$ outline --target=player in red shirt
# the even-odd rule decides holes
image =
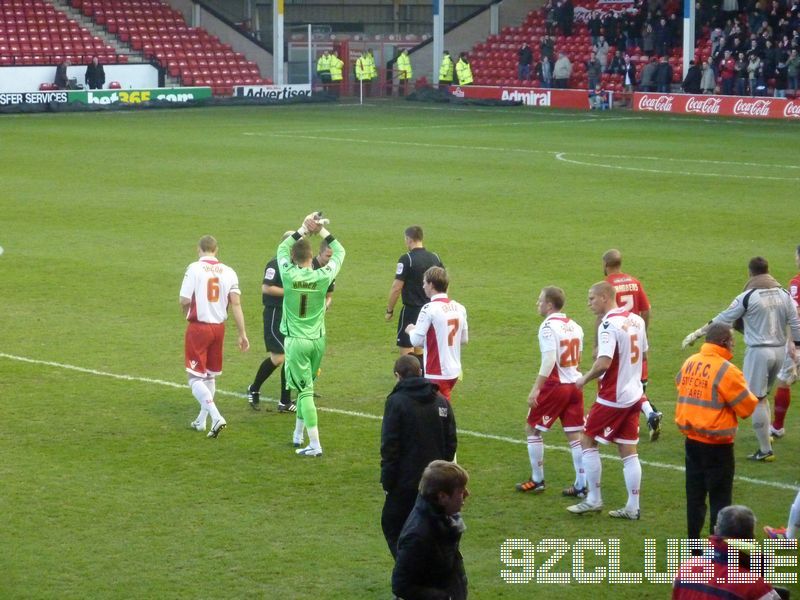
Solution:
[[[785,434],[784,419],[789,407],[791,398],[790,387],[797,378],[797,366],[788,351],[783,366],[777,377],[778,381],[774,401],[774,418],[770,428],[771,434],[779,439]],[[791,279],[788,290],[792,299],[800,306],[800,272]],[[800,270],[800,246],[797,246],[795,254],[795,262]]]
[[[618,249],[610,249],[602,257],[603,261],[605,280],[612,284],[616,291],[616,302],[617,306],[638,315],[643,319],[646,328],[649,328],[650,310],[650,304],[648,298],[640,281],[631,275],[621,272],[622,255]],[[642,382],[645,393],[641,408],[647,420],[650,442],[656,442],[660,434],[662,415],[646,396],[646,389],[648,381],[648,371],[647,356],[645,354],[642,369]]]

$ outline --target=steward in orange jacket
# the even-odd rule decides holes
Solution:
[[[689,538],[698,540],[705,517],[706,507],[705,499],[708,494],[710,506],[710,530],[713,535],[717,513],[723,508],[732,504],[732,489],[735,466],[733,444],[738,425],[738,417],[745,418],[751,415],[757,406],[758,398],[749,391],[743,373],[728,360],[732,359],[734,343],[733,330],[727,325],[714,323],[707,331],[706,340],[699,352],[686,360],[676,378],[678,394],[675,422],[687,439],[685,446],[687,517]]]

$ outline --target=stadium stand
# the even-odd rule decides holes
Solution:
[[[118,39],[144,55],[145,59],[158,63],[172,77],[177,78],[184,86],[211,86],[215,95],[231,95],[235,85],[259,85],[272,84],[271,80],[262,78],[257,65],[247,60],[244,55],[233,51],[230,45],[222,43],[203,29],[188,26],[181,13],[156,0],[71,0],[70,4]]]
[[[548,32],[547,19],[549,7],[545,6],[529,13],[524,22],[516,27],[505,27],[497,36],[489,36],[486,41],[476,45],[470,54],[474,77],[477,84],[515,86],[530,85],[530,82],[517,80],[517,51],[523,42],[528,42],[533,52],[535,65],[541,61],[540,41]],[[588,90],[588,79],[586,73],[586,65],[593,53],[592,40],[586,22],[577,16],[590,14],[594,12],[623,14],[630,9],[631,4],[614,4],[592,0],[578,0],[575,4],[577,18],[571,35],[567,36],[557,29],[553,32],[555,40],[555,53],[564,51],[572,63],[573,71],[569,87]],[[637,79],[642,68],[650,59],[639,45],[627,47],[620,37],[617,46],[611,45],[609,51],[609,62],[618,49],[631,55],[633,61],[637,66]],[[678,41],[669,51],[668,60],[673,69],[673,84],[681,83],[682,49]],[[623,92],[622,74],[602,73],[603,88],[618,93]],[[712,53],[707,31],[697,43],[697,56],[702,59]],[[665,14],[677,12],[677,3],[671,1],[665,9]],[[538,86],[541,82],[534,80],[533,84]]]
[[[90,32],[43,0],[3,0],[0,12],[0,66],[25,65],[55,65],[68,58],[73,64],[89,64],[93,56],[97,56],[101,62],[106,64],[127,62],[127,56],[119,53],[99,37],[93,36]]]

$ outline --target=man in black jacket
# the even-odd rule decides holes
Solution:
[[[398,382],[386,400],[381,437],[381,483],[386,494],[381,520],[382,529],[392,555],[396,558],[398,538],[405,522],[414,505],[421,476],[430,462],[437,459],[452,461],[456,453],[457,441],[455,419],[450,405],[443,396],[439,394],[437,386],[421,377],[421,368],[418,360],[412,355],[403,355],[395,361],[394,370]]]
[[[694,60],[690,60],[690,66],[684,79],[682,86],[685,93],[694,94],[699,94],[701,91],[701,82],[702,74],[699,67],[696,64]]]
[[[466,471],[455,463],[438,460],[432,462],[423,473],[419,488],[419,495],[400,536],[396,561],[392,576],[392,592],[404,600],[429,600],[434,599],[467,600],[467,579],[459,545],[465,526],[460,513],[465,500],[470,495],[467,486],[469,477]]]

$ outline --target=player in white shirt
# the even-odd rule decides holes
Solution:
[[[608,512],[611,517],[636,520],[640,518],[639,497],[642,471],[637,452],[638,436],[638,416],[643,395],[643,387],[641,381],[643,358],[648,346],[644,322],[641,317],[616,306],[616,291],[610,283],[605,281],[594,284],[589,290],[588,305],[593,314],[603,317],[598,328],[598,356],[590,370],[575,383],[580,390],[590,381],[600,378],[597,398],[588,414],[582,437],[583,459],[589,490],[585,501],[569,507],[569,511],[577,514],[600,511],[603,505],[600,488],[602,471],[598,443],[616,443],[623,465],[623,472],[628,495],[626,507]]]
[[[440,392],[450,402],[452,389],[462,374],[461,359],[461,345],[468,343],[468,330],[466,309],[459,303],[447,297],[449,279],[446,270],[441,267],[430,267],[424,274],[423,289],[430,300],[421,310],[416,322],[407,326],[406,331],[414,347],[422,346],[424,351],[424,377],[438,384]]]
[[[189,387],[201,407],[200,414],[189,426],[198,431],[205,431],[207,416],[211,415],[212,425],[208,437],[215,438],[227,424],[214,403],[215,379],[222,371],[224,334],[229,305],[238,331],[238,345],[241,351],[246,351],[249,347],[240,300],[240,292],[236,273],[229,267],[218,261],[216,257],[218,246],[214,237],[206,234],[198,243],[199,260],[189,265],[184,276],[179,299],[183,314],[188,322],[185,338],[185,368],[189,375]]]
[[[583,498],[586,494],[586,486],[582,460],[580,433],[583,428],[583,394],[574,384],[581,376],[578,368],[583,347],[583,330],[577,323],[569,318],[561,311],[565,303],[565,294],[559,287],[543,287],[537,301],[537,313],[546,318],[539,327],[538,338],[541,354],[541,364],[539,372],[528,398],[529,409],[526,427],[528,451],[532,472],[531,480],[516,485],[518,491],[539,493],[545,489],[543,462],[544,448],[541,432],[549,431],[555,420],[560,419],[571,450],[576,476],[574,484],[562,491],[563,495]]]

